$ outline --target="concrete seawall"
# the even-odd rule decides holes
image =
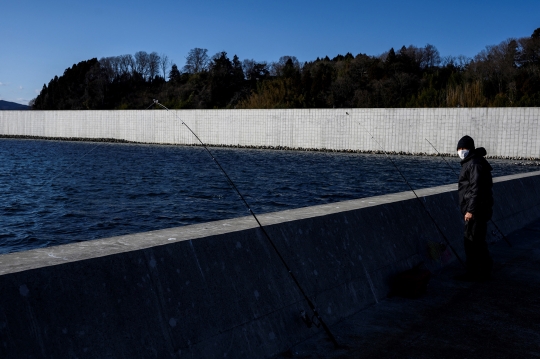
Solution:
[[[251,217],[233,219],[15,253],[0,255],[0,358],[224,358],[259,358],[270,357],[317,333],[321,329],[306,327],[299,318],[299,311],[310,309],[278,257]],[[419,201],[409,192],[393,194],[260,215],[260,220],[306,292],[316,304],[324,320],[330,325],[371,305],[388,294],[388,280],[395,273],[423,262],[433,270],[456,260],[424,209],[424,204],[459,255],[463,257],[461,216],[457,207],[456,185],[450,185],[418,190]],[[493,219],[504,233],[508,233],[540,218],[540,172],[496,178],[494,189],[496,201]]]
[[[389,152],[436,154],[426,138],[442,153],[455,155],[455,147],[459,138],[466,134],[471,135],[479,146],[486,147],[489,156],[509,158],[521,158],[540,159],[540,108],[403,108],[398,109],[301,109],[279,110],[180,110],[176,111],[154,110],[107,111],[0,111],[0,136],[18,136],[65,139],[112,139],[144,143],[173,144],[197,144],[196,138],[180,123],[184,120],[206,144],[212,145],[296,149],[307,149],[366,152],[381,150],[368,132]]]

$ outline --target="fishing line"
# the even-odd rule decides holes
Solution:
[[[433,148],[437,153],[439,155],[458,178],[459,181],[459,175],[454,169],[446,160],[435,147],[426,137],[425,139]],[[510,247],[512,247],[512,245],[508,239],[499,228],[491,218],[490,221],[493,225]],[[492,231],[492,234],[495,235],[495,231]]]
[[[106,145],[98,144],[94,146],[88,151],[82,155],[83,156],[78,157],[69,164],[62,170],[53,177],[47,182],[44,184],[49,184],[53,182],[54,180],[77,164],[85,157],[92,152],[97,148],[101,146],[105,146],[109,144],[109,143],[104,144]]]
[[[230,177],[209,149],[208,147],[195,133],[182,119],[175,115],[175,116],[193,135],[212,159],[219,169],[222,172],[231,188],[234,190],[248,210],[251,215],[255,220],[263,234],[270,244],[278,256],[283,265],[284,265],[290,276],[300,291],[313,313],[316,318],[336,348],[340,346],[328,327],[320,316],[313,302],[309,298],[280,252],[275,244],[267,232],[264,228],[255,214],[250,207],[245,198],[234,183]],[[153,105],[159,106],[168,111],[170,111],[166,106],[162,105],[159,101],[154,99],[153,104],[148,107],[149,108]],[[303,312],[302,317],[307,325],[309,320]]]
[[[99,146],[104,147],[111,144],[113,142],[111,141],[112,142],[99,143],[93,146],[92,148],[82,155],[78,157],[69,164],[62,170],[53,177],[47,181],[44,185],[52,183],[54,180],[78,163],[85,157],[95,150],[96,148],[101,147]],[[144,110],[148,110],[150,107],[154,105],[154,103],[153,103]]]
[[[111,141],[112,142],[99,143],[95,145],[89,150],[82,155],[76,158],[70,163],[62,170],[53,177],[43,184],[44,185],[52,183],[53,181],[68,170],[72,168],[75,164],[78,164],[81,160],[92,152],[99,147],[104,147],[113,142]],[[152,106],[155,104],[151,104],[150,106],[145,109],[147,110]]]
[[[447,237],[446,237],[426,206],[418,196],[402,172],[399,168],[391,158],[383,147],[374,137],[361,122],[357,122],[370,136],[379,146],[383,152],[389,160],[399,173],[415,196],[416,198],[421,204],[439,232],[440,234],[446,242],[448,246],[452,251],[461,264],[465,267],[465,264],[453,247]],[[347,111],[345,115],[350,115]]]

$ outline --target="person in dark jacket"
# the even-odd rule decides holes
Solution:
[[[466,257],[466,273],[455,278],[459,280],[474,281],[484,281],[490,278],[493,264],[486,241],[487,229],[487,222],[491,219],[493,203],[492,187],[493,185],[491,172],[493,168],[484,157],[487,153],[483,147],[475,148],[474,141],[470,136],[464,136],[459,141],[457,146],[458,154],[461,159],[461,170],[458,183],[459,204],[465,221],[464,242]]]

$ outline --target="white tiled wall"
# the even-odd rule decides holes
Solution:
[[[413,153],[435,153],[428,140],[442,153],[454,153],[456,144],[460,137],[467,134],[474,138],[477,147],[484,146],[491,156],[540,158],[540,108],[454,108],[432,109],[417,108],[413,109],[303,109],[281,110],[170,110],[84,111],[0,111],[0,135],[38,136],[43,137],[112,138],[138,142],[157,143],[192,144],[199,143],[183,122],[206,143],[212,145],[229,145],[342,150],[380,150]]]

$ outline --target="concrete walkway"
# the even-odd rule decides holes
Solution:
[[[292,348],[277,358],[479,358],[540,358],[540,220],[508,236],[513,246],[509,247],[503,240],[489,246],[495,263],[493,279],[485,283],[466,283],[453,280],[453,276],[464,271],[458,262],[433,275],[426,295],[416,300],[401,298],[388,298],[332,327],[331,330],[343,348],[336,350],[322,332],[316,336]]]

